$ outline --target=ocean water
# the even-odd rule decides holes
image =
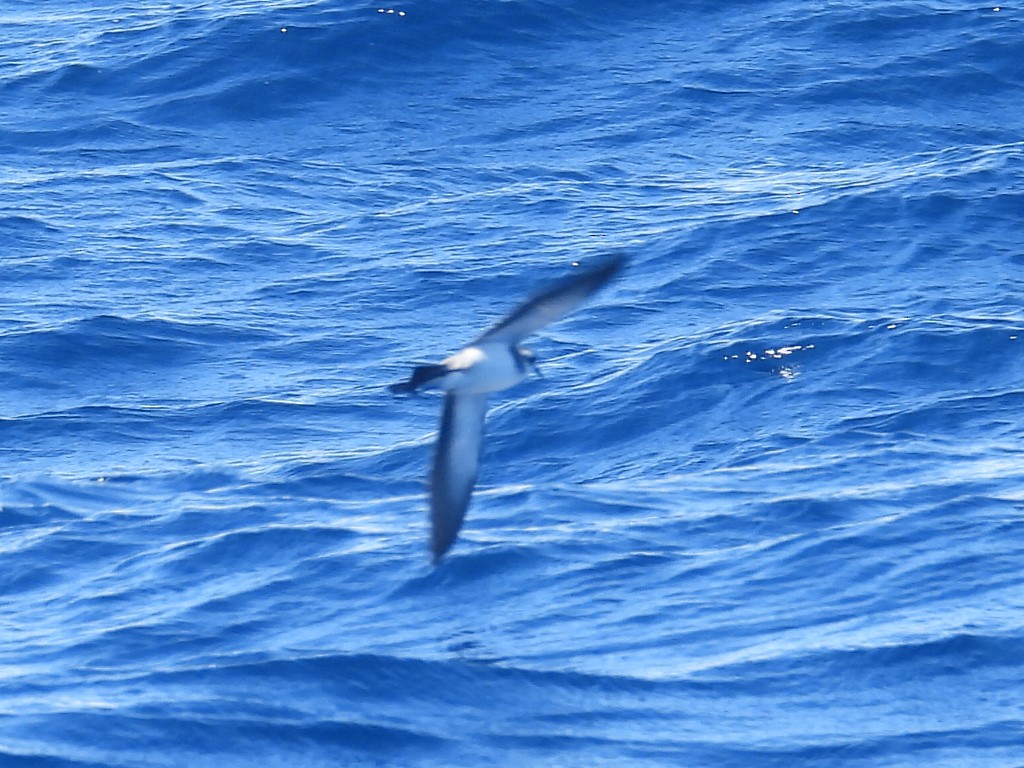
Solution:
[[[3,0],[0,100],[0,766],[62,768],[197,766],[923,766],[1024,767],[1024,8],[942,1],[857,3],[484,0],[377,5],[343,0],[247,0],[150,2]],[[426,475],[440,410],[437,396],[395,399],[385,389],[416,363],[443,358],[547,282],[610,252],[630,254],[627,272],[583,309],[531,339],[544,373],[494,398],[476,495],[459,542],[436,570],[427,557]]]

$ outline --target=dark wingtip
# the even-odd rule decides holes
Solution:
[[[585,273],[575,278],[585,284],[594,286],[594,290],[604,286],[618,275],[629,262],[629,257],[622,253],[615,253],[598,260],[593,266],[581,265],[585,267]]]
[[[604,260],[604,263],[610,265],[614,265],[616,270],[620,269],[626,265],[630,259],[629,253],[621,252],[613,252],[607,255]]]
[[[594,272],[603,276],[605,280],[610,280],[616,276],[629,263],[629,255],[622,253],[614,253],[604,259],[594,268]]]
[[[390,392],[397,395],[404,394],[414,394],[416,390],[415,386],[408,381],[404,381],[387,386]]]
[[[457,529],[452,531],[442,530],[436,526],[432,526],[430,546],[431,562],[433,566],[438,566],[446,554],[451,548],[455,541],[457,534]]]

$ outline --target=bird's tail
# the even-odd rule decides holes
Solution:
[[[413,394],[421,387],[447,374],[448,370],[444,365],[436,364],[430,365],[416,366],[413,371],[408,380],[394,384],[389,387],[390,391],[395,394]]]

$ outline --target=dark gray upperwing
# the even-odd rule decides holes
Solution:
[[[525,337],[543,327],[567,315],[610,281],[626,263],[626,257],[618,256],[606,261],[598,266],[567,277],[556,283],[552,287],[530,299],[475,340],[473,344],[496,342],[515,344]]]
[[[445,398],[441,423],[431,475],[430,490],[431,524],[431,549],[434,562],[438,562],[453,544],[462,525],[476,479],[487,403],[485,394],[464,394],[448,393]]]

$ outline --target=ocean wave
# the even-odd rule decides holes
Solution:
[[[1022,548],[1020,234],[1019,9],[769,3],[477,2],[185,2],[133,9],[14,0],[0,75],[6,113],[0,139],[9,167],[0,191],[0,303],[0,496],[2,724],[0,764],[65,766],[402,765],[634,765],[1006,765],[1018,763]],[[441,404],[437,393],[396,400],[386,389],[414,364],[440,359],[567,269],[608,252],[627,252],[630,267],[586,307],[528,339],[544,373],[492,398],[475,495],[457,545],[438,568],[428,562],[428,481]]]

